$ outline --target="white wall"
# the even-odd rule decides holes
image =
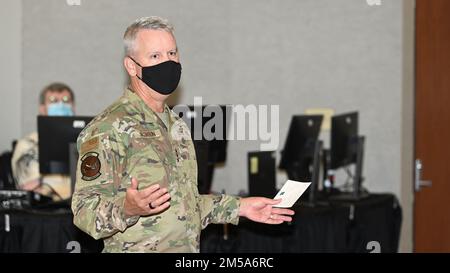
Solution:
[[[366,167],[367,187],[374,191],[400,192],[400,171],[402,75],[402,1],[383,1],[381,6],[369,6],[363,0],[337,0],[235,1],[125,1],[113,0],[81,1],[81,6],[68,6],[65,1],[42,0],[36,1],[24,0],[23,113],[22,130],[34,130],[38,91],[47,83],[54,80],[66,82],[73,87],[77,95],[78,113],[95,115],[121,94],[125,79],[121,59],[123,53],[121,39],[126,26],[137,17],[156,14],[168,18],[174,23],[183,67],[183,74],[179,99],[179,103],[193,103],[193,96],[202,96],[205,103],[259,104],[280,104],[280,149],[284,143],[290,118],[294,114],[301,114],[308,107],[332,107],[338,113],[354,110],[360,110],[360,132],[367,136]],[[218,170],[214,187],[217,191],[223,188],[232,194],[246,188],[246,151],[259,149],[259,142],[230,142],[229,164]]]
[[[21,71],[22,29],[22,2],[15,0],[2,0],[0,10],[0,19],[1,17],[0,30],[1,39],[0,46],[0,137],[0,152],[7,150],[11,150],[11,146],[12,140],[20,137],[22,124],[21,119],[22,110],[21,105],[22,101],[21,96]]]
[[[413,183],[414,147],[414,104],[415,94],[414,89],[415,79],[414,74],[415,66],[414,68],[415,48],[414,44],[415,32],[415,0],[403,1],[403,48],[403,83],[402,106],[402,125],[401,142],[402,146],[401,171],[401,188],[400,197],[403,214],[403,221],[401,233],[400,247],[400,251],[405,252],[411,252],[413,249],[413,235],[414,195],[412,183]]]

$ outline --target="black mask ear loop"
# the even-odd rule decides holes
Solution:
[[[139,66],[142,68],[144,67],[141,65],[135,60],[130,56],[128,55],[129,58]],[[142,81],[142,78],[140,77],[136,74],[136,77]],[[142,72],[142,69],[141,70]]]

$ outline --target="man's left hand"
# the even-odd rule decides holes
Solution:
[[[273,206],[281,202],[281,199],[275,199],[277,200],[261,197],[249,197],[247,198],[242,198],[240,206],[239,215],[247,218],[253,221],[262,223],[271,224],[280,224],[284,222],[291,222],[293,218],[289,216],[294,215],[294,211],[290,209],[274,208]]]

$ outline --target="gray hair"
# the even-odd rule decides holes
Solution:
[[[135,40],[138,32],[142,29],[165,30],[173,35],[174,29],[172,25],[165,19],[155,16],[151,16],[149,17],[143,17],[133,22],[126,30],[124,34],[123,39],[125,47],[125,51],[127,55],[131,55],[133,53],[135,44]]]

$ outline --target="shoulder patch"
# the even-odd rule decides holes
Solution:
[[[99,154],[95,152],[89,152],[84,155],[81,159],[81,164],[80,168],[82,176],[82,179],[86,181],[90,181],[95,179],[101,175],[100,168],[101,170],[101,163],[98,157]]]
[[[93,150],[97,148],[99,144],[99,137],[97,136],[93,138],[92,138],[87,141],[83,143],[82,143],[80,151],[81,154],[84,154],[89,151]]]

